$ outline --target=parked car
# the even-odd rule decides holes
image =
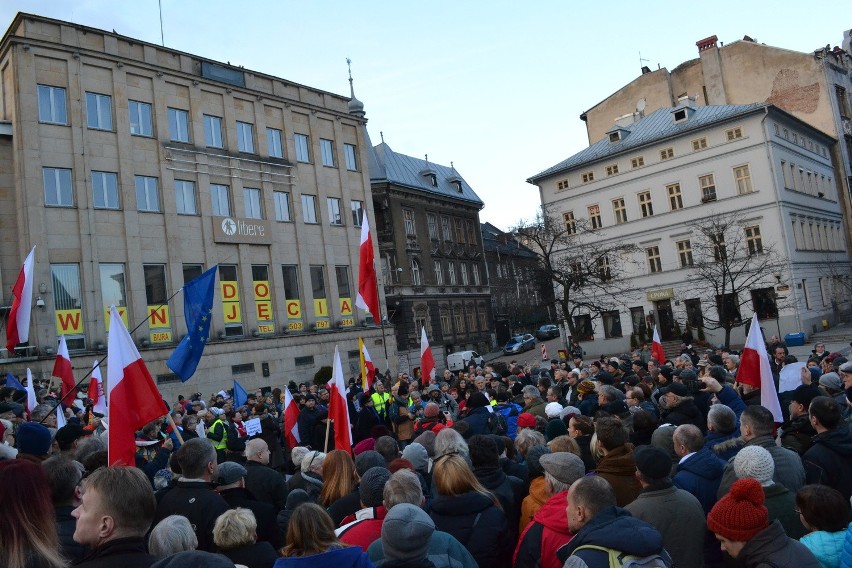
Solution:
[[[535,348],[536,341],[534,336],[530,334],[521,335],[515,336],[505,345],[503,350],[505,354],[512,354],[519,353],[524,351],[531,350]]]
[[[555,338],[560,336],[560,331],[557,325],[549,324],[541,326],[536,333],[536,337],[540,340]]]
[[[451,353],[447,356],[447,367],[449,370],[454,372],[462,370],[466,371],[468,366],[472,363],[478,367],[482,367],[485,359],[475,351],[467,350],[469,351],[463,351]]]

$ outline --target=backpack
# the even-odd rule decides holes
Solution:
[[[671,568],[674,562],[666,551],[662,549],[661,553],[643,557],[628,554],[611,548],[588,544],[590,545],[582,545],[573,550],[574,553],[583,549],[600,551],[608,555],[608,566],[611,568]]]
[[[503,437],[508,431],[508,425],[506,417],[497,411],[493,411],[489,413],[486,426],[489,432]]]

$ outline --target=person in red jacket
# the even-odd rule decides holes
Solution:
[[[539,461],[545,473],[545,485],[551,496],[537,512],[522,534],[514,554],[513,568],[561,568],[563,563],[557,558],[556,551],[572,539],[574,535],[569,531],[566,519],[566,511],[568,490],[573,482],[585,475],[585,467],[581,458],[569,452],[558,452],[542,455]]]
[[[346,517],[340,527],[335,531],[335,535],[344,543],[351,546],[359,546],[366,552],[369,546],[376,540],[381,538],[381,532],[382,524],[387,512],[383,504],[383,495],[384,487],[391,475],[390,471],[384,467],[379,466],[368,469],[361,478],[359,488],[359,494],[362,508],[353,515]]]

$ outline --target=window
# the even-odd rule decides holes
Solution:
[[[454,220],[456,243],[465,243],[465,235],[463,223],[463,220],[456,218]]]
[[[569,184],[567,179],[565,179],[557,182],[557,189],[560,190],[564,190],[569,188]]]
[[[811,310],[809,294],[806,279],[802,279],[800,287],[801,287],[804,301],[806,309]]]
[[[681,241],[677,241],[676,246],[681,268],[687,268],[693,266],[693,255],[690,240],[685,240]]]
[[[450,285],[457,285],[457,280],[456,267],[455,262],[451,260],[452,261],[448,261],[448,271],[449,281]]]
[[[609,176],[615,175],[619,173],[619,168],[617,164],[611,164],[613,165],[606,166],[606,175]]]
[[[623,198],[619,198],[612,201],[614,215],[616,224],[621,224],[627,222],[627,216],[625,202]]]
[[[716,304],[719,324],[739,324],[742,320],[739,308],[739,303],[737,295],[733,293],[716,295]]]
[[[444,306],[441,306],[440,311],[440,320],[441,330],[444,335],[452,334],[451,320],[448,308]]]
[[[475,235],[473,221],[468,218],[465,222],[467,236],[467,240],[468,244],[477,245],[477,240]]]
[[[714,177],[713,173],[708,175],[700,176],[699,181],[702,193],[702,203],[710,202],[716,200],[716,194]]]
[[[683,204],[681,190],[680,185],[677,183],[666,186],[670,204],[670,209],[673,211],[678,210],[683,208]]]
[[[49,206],[74,207],[72,190],[71,169],[65,169],[44,167],[43,170],[43,181],[45,205]]]
[[[743,136],[741,127],[737,127],[726,131],[726,140],[731,141],[742,138]]]
[[[711,236],[710,239],[713,247],[714,259],[716,262],[727,261],[726,246],[725,238],[723,233],[719,233]]]
[[[699,151],[708,148],[707,137],[702,137],[697,139],[696,139],[691,142],[693,151]]]
[[[276,221],[287,222],[292,221],[291,217],[289,197],[289,193],[286,192],[274,191],[273,196],[275,212],[275,217]]]
[[[346,166],[346,169],[352,171],[357,171],[357,167],[356,146],[348,143],[344,143],[344,154]]]
[[[183,283],[186,284],[199,276],[203,273],[203,269],[202,265],[190,264],[183,264],[182,267],[183,279]]]
[[[284,286],[284,292],[286,300],[299,300],[300,294],[298,272],[297,267],[293,265],[282,265],[282,270]]]
[[[661,261],[660,254],[658,246],[654,246],[646,248],[646,255],[650,272],[653,273],[657,273],[662,271]]]
[[[146,305],[151,306],[156,306],[165,305],[168,300],[165,265],[143,265],[144,280],[145,284]]]
[[[268,152],[270,157],[280,158],[284,158],[283,149],[283,145],[282,141],[283,139],[281,130],[272,128],[266,128],[267,142]]]
[[[349,266],[336,266],[335,269],[338,292],[338,296],[341,298],[350,298],[351,294],[349,274]]]
[[[315,300],[325,300],[327,297],[325,285],[325,267],[323,266],[313,265],[309,267],[309,271],[311,280],[312,294],[312,298]],[[327,313],[323,314],[322,313],[318,314],[314,314],[318,316],[327,316]]]
[[[247,218],[254,219],[263,219],[261,195],[261,190],[257,188],[249,188],[247,187],[243,189],[245,215]]]
[[[601,312],[601,316],[603,324],[605,338],[617,338],[622,337],[622,329],[620,319],[620,315],[618,311],[607,311]]]
[[[464,262],[460,262],[460,270],[462,285],[468,286],[470,282],[469,278],[468,267]]]
[[[117,181],[117,174],[110,172],[100,172],[92,171],[93,207],[100,209],[119,209],[119,201]]]
[[[320,139],[320,144],[322,164],[329,167],[333,167],[337,164],[335,162],[333,141],[326,139]]]
[[[775,296],[775,290],[772,286],[767,288],[755,289],[750,291],[751,293],[753,312],[756,313],[759,320],[770,319],[777,319],[778,313]]]
[[[572,210],[567,212],[563,213],[563,218],[565,225],[565,230],[567,235],[573,235],[577,233],[576,221]]]
[[[314,195],[306,194],[302,194],[301,197],[303,217],[304,223],[309,224],[317,224],[316,198]]]
[[[687,321],[691,327],[696,329],[704,326],[703,314],[701,306],[701,300],[697,297],[692,299],[686,299],[684,303],[686,311]]]
[[[112,305],[119,307],[127,307],[127,300],[125,282],[125,269],[124,264],[100,264],[99,268],[102,303],[103,308],[107,308]]]
[[[592,171],[585,173],[584,172],[581,176],[583,184],[584,183],[588,183],[594,181],[594,173],[595,172]]]
[[[480,266],[475,262],[472,266],[473,285],[478,286],[482,283],[481,282]]]
[[[205,143],[207,147],[219,148],[223,148],[222,119],[219,117],[204,114],[203,117],[205,136]]]
[[[744,228],[749,255],[762,254],[763,252],[762,239],[759,226],[750,226]]]
[[[673,148],[669,147],[670,148],[665,148],[659,151],[661,161],[662,160],[665,160],[670,159],[674,157],[674,153]]]
[[[111,99],[109,95],[86,92],[87,116],[87,126],[92,129],[107,130],[112,130]]]
[[[238,151],[246,153],[254,153],[253,124],[238,121],[236,122],[237,132]]]
[[[220,265],[218,270],[220,282],[229,282],[229,287],[233,292],[233,296],[229,296],[227,300],[223,299],[222,303],[225,332],[225,337],[241,337],[243,333],[241,306],[239,299],[238,271],[236,265]]]
[[[638,193],[638,200],[640,208],[641,214],[643,218],[653,216],[653,208],[651,199],[651,195],[650,191],[647,191]]]
[[[422,273],[420,264],[419,260],[415,258],[411,258],[410,262],[410,266],[412,278],[412,286],[418,286],[422,285]]]
[[[644,308],[640,306],[638,307],[631,307],[630,312],[632,329],[632,333],[638,336],[642,335],[643,337],[647,332],[647,325],[645,319]]]
[[[449,223],[449,218],[445,216],[441,216],[442,233],[444,241],[451,242],[452,240],[452,236]]]
[[[434,269],[436,284],[440,286],[444,284],[443,267],[442,262],[438,260],[434,260]]]
[[[596,264],[599,278],[603,281],[608,281],[612,279],[612,273],[609,261],[607,256],[602,256],[596,260]]]
[[[50,264],[54,307],[56,314],[56,334],[64,335],[70,351],[81,350],[85,349],[85,339],[82,318],[82,295],[79,265],[75,264]]]
[[[781,160],[781,169],[783,177],[784,185],[785,188],[791,188],[791,184],[790,175],[788,170],[788,166],[787,161]]]
[[[746,165],[734,168],[734,172],[738,194],[741,195],[753,192],[753,189],[750,174],[749,166]]]
[[[178,142],[190,143],[189,130],[189,119],[188,112],[184,110],[169,107],[168,112],[169,130],[170,140]]]
[[[438,230],[437,219],[436,215],[432,213],[428,213],[427,216],[428,233],[431,240],[439,240]]]
[[[463,309],[461,306],[454,306],[454,316],[455,330],[458,335],[465,332],[464,318]]]
[[[38,85],[39,122],[59,124],[67,124],[66,90],[63,88],[44,85]]]
[[[309,141],[309,137],[305,134],[294,134],[294,140],[296,152],[296,160],[299,162],[308,163],[310,162]]]
[[[153,134],[151,104],[137,101],[129,100],[129,118],[131,134],[151,137]]]
[[[414,215],[414,210],[404,208],[402,209],[404,221],[405,234],[409,236],[416,236],[415,224]]]
[[[602,225],[599,205],[595,204],[588,207],[588,212],[590,223],[592,229],[601,229]]]
[[[149,212],[160,212],[158,180],[156,177],[141,176],[135,176],[135,185],[137,205],[137,210]]]
[[[476,331],[476,319],[474,311],[472,306],[468,306],[466,315],[467,317],[467,327],[470,332]]]
[[[487,319],[487,315],[485,311],[485,307],[481,305],[478,314],[479,323],[480,329],[484,331],[489,329]]]
[[[637,157],[631,158],[631,166],[633,169],[637,168],[645,166],[644,165],[644,158],[643,156],[639,156]]]
[[[212,203],[212,212],[214,216],[218,216],[225,217],[230,216],[230,209],[229,188],[227,185],[215,184],[210,184]]]
[[[175,180],[174,184],[175,190],[177,214],[186,215],[197,215],[197,208],[195,194],[195,185],[193,181]]]
[[[352,200],[350,203],[352,218],[352,223],[354,227],[358,227],[362,226],[362,222],[364,213],[363,206],[363,202],[358,200]]]
[[[340,198],[327,198],[327,206],[329,218],[329,223],[332,225],[336,225],[338,226],[343,225],[342,220],[340,204]]]
[[[580,340],[594,340],[594,332],[590,315],[586,314],[574,316],[575,328],[578,332]]]

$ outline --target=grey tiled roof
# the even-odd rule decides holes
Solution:
[[[675,136],[761,110],[769,106],[763,103],[743,105],[698,106],[688,120],[675,124],[672,115],[675,108],[661,108],[626,127],[630,132],[623,140],[613,143],[606,137],[585,149],[561,162],[531,177],[526,181],[533,183],[550,175],[622,153]]]
[[[371,148],[368,165],[371,182],[388,182],[448,198],[465,201],[482,208],[484,203],[457,171],[453,168],[394,152],[385,142]],[[426,169],[436,174],[437,186],[433,186],[428,176],[420,174]],[[449,180],[456,180],[461,181],[462,191],[458,191],[457,186]]]

